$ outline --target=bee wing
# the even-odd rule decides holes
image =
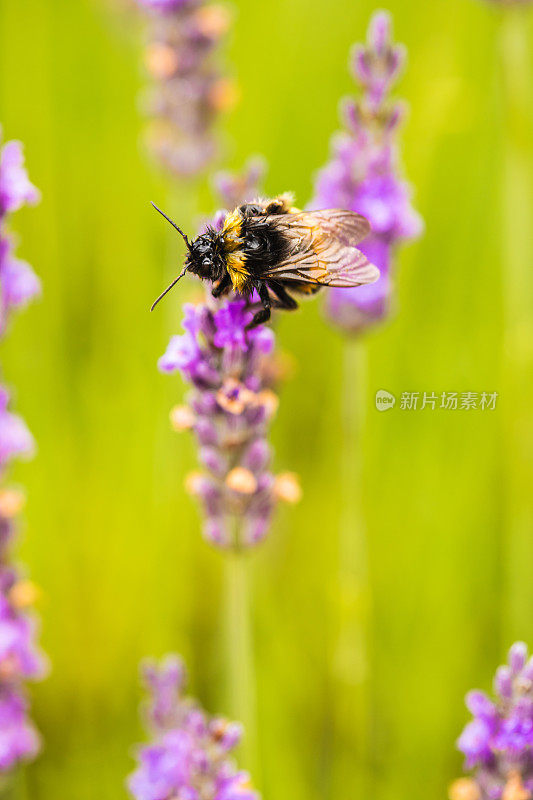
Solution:
[[[263,278],[318,284],[333,287],[351,287],[375,282],[379,276],[379,270],[369,262],[365,255],[355,247],[370,231],[370,225],[364,217],[353,212],[338,209],[268,216],[269,224],[274,225],[288,246],[278,262],[262,274]]]

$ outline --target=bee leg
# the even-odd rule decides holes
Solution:
[[[213,297],[218,298],[228,290],[231,284],[231,279],[230,274],[226,272],[224,276],[220,279],[217,285],[213,287],[212,292],[211,291]]]
[[[298,304],[294,298],[289,294],[281,284],[272,282],[270,284],[270,288],[278,298],[277,307],[287,310],[294,310],[298,308]]]
[[[271,315],[271,301],[266,284],[262,283],[257,287],[260,298],[263,304],[263,308],[256,313],[250,323],[246,327],[247,331],[268,321]]]

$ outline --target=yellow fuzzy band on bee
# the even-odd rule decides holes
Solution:
[[[236,249],[242,242],[241,234],[242,232],[242,217],[239,211],[235,210],[226,216],[223,226],[222,231],[227,249],[230,250]]]
[[[245,267],[245,254],[241,251],[236,251],[227,255],[227,269],[232,281],[233,287],[236,291],[241,293],[245,290],[250,274]]]
[[[249,278],[249,273],[245,266],[245,255],[242,249],[244,241],[241,235],[242,231],[242,215],[236,210],[226,217],[222,230],[226,261],[227,270],[230,276],[235,292],[242,292],[245,288]]]

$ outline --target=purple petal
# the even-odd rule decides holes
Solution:
[[[24,164],[23,147],[19,141],[10,141],[5,144],[0,155],[0,209],[1,213],[16,211],[25,204],[34,204],[39,201],[40,195],[38,191],[29,180]]]
[[[510,649],[508,656],[508,662],[513,674],[517,675],[525,666],[528,654],[528,650],[527,645],[523,642],[515,642]]]

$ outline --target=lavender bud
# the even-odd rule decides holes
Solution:
[[[512,696],[512,674],[510,669],[506,666],[502,666],[497,669],[494,684],[495,693],[504,699],[510,699]]]
[[[523,669],[522,674],[522,678],[533,683],[533,657],[530,657]]]
[[[517,675],[522,670],[526,663],[528,652],[527,645],[523,642],[517,642],[510,649],[508,658],[508,662],[513,675]]]
[[[224,548],[231,546],[231,539],[228,526],[224,518],[207,517],[203,523],[202,530],[202,535],[207,542],[217,547]]]
[[[216,396],[213,392],[207,391],[199,392],[194,395],[191,401],[191,407],[198,415],[209,416],[215,413],[217,409],[217,401]]]
[[[266,536],[268,532],[269,524],[268,518],[262,517],[252,517],[251,519],[247,520],[244,532],[244,541],[248,547],[254,546],[260,543]]]
[[[225,481],[227,487],[240,495],[251,495],[255,493],[257,489],[257,480],[251,471],[241,466],[233,468],[227,475]]]
[[[213,421],[207,417],[203,417],[198,419],[194,427],[199,443],[204,446],[216,445],[218,440],[217,429]]]
[[[373,49],[378,57],[383,58],[386,56],[387,50],[392,37],[392,24],[390,15],[386,12],[376,12],[373,16],[370,23],[368,31],[368,46]]]
[[[243,728],[241,724],[237,723],[228,723],[224,718],[216,717],[209,724],[209,734],[211,737],[223,751],[228,752],[236,748],[241,741],[243,734]]]
[[[468,693],[466,697],[466,704],[468,709],[474,716],[489,717],[494,713],[495,709],[494,705],[484,693],[477,690],[475,690]]]
[[[261,438],[256,438],[249,446],[243,456],[242,461],[243,466],[255,473],[263,471],[268,466],[271,456],[270,449],[266,441]]]
[[[224,477],[227,471],[227,462],[215,447],[202,447],[199,451],[199,460],[202,465],[217,477]]]
[[[223,506],[223,495],[219,484],[202,473],[193,473],[186,479],[186,487],[189,493],[198,497],[202,503],[206,514],[209,516],[216,516],[220,514]]]

